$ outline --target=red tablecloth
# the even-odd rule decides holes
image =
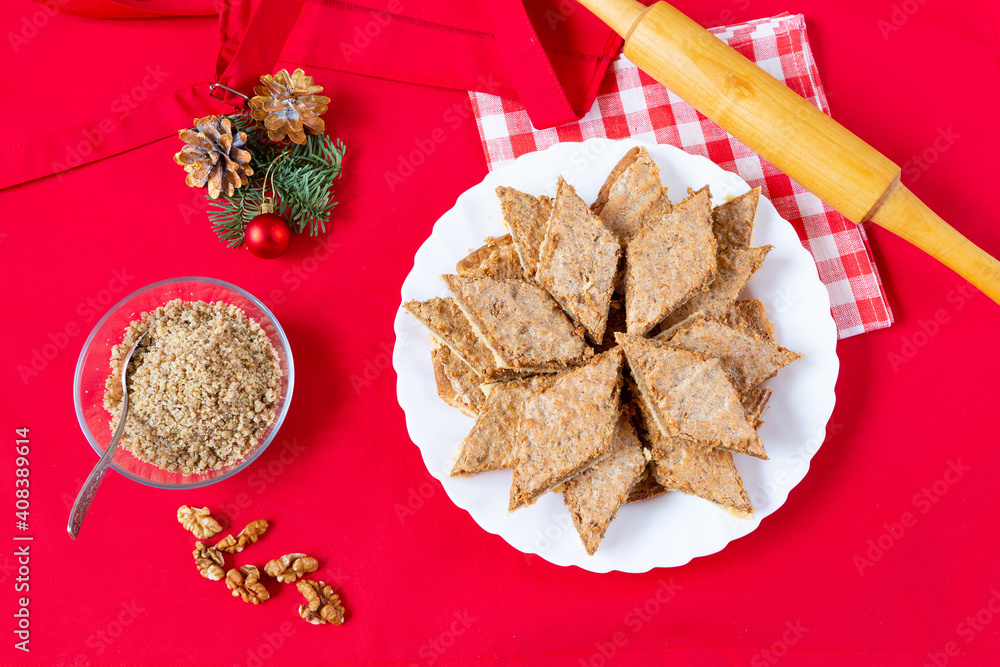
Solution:
[[[837,409],[811,471],[780,510],[745,539],[678,569],[596,575],[521,554],[477,526],[427,473],[406,432],[389,361],[400,284],[434,221],[487,172],[466,93],[326,72],[319,79],[333,98],[327,127],[349,145],[335,221],[325,239],[296,238],[287,256],[269,263],[220,245],[204,219],[201,196],[183,185],[173,138],[66,173],[0,192],[0,265],[3,269],[0,397],[8,514],[0,566],[5,664],[317,665],[618,664],[996,664],[1000,656],[1000,533],[996,530],[1000,355],[996,348],[1000,308],[924,254],[878,228],[869,229],[897,322],[892,328],[841,341]],[[141,487],[113,473],[105,480],[78,543],[64,534],[68,507],[96,458],[77,428],[70,391],[75,361],[86,334],[107,305],[144,284],[179,275],[207,275],[236,283],[272,304],[289,337],[299,370],[292,405],[278,441],[244,474],[206,489],[175,493]],[[1000,72],[997,2],[870,0],[864,3],[686,0],[675,4],[704,23],[727,23],[788,10],[805,14],[834,115],[904,167],[904,180],[943,217],[995,255],[1000,253],[995,194]],[[42,7],[20,0],[0,8],[5,83],[1,104],[5,131],[30,136],[24,127],[78,115],[82,120],[134,98],[145,77],[151,89],[210,73],[216,46],[213,18],[151,20],[140,33],[113,22],[84,21],[57,16],[28,28]],[[298,593],[284,588],[267,604],[251,608],[195,574],[187,538],[173,516],[181,503],[223,509],[236,525],[262,516],[274,521],[266,553],[303,550],[324,561],[317,576],[338,586],[350,611],[342,628],[309,626],[297,618]],[[15,529],[15,428],[30,428],[30,531]],[[386,179],[420,139],[446,136],[413,174],[390,189]],[[30,654],[15,650],[18,598],[30,595]],[[27,574],[20,574],[17,550],[30,543]]]

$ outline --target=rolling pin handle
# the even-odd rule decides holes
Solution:
[[[647,7],[636,0],[579,0],[625,39],[624,54],[637,66],[854,223],[869,220],[897,234],[962,275],[991,298],[1000,304],[1000,263],[956,231],[899,182],[900,167],[783,84],[666,2],[657,2]]]

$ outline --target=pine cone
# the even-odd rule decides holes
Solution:
[[[250,165],[251,153],[243,148],[248,140],[245,132],[234,131],[229,118],[214,115],[194,120],[195,129],[184,129],[179,132],[179,137],[187,143],[174,157],[175,162],[183,166],[188,173],[186,184],[192,187],[203,187],[207,184],[210,198],[216,199],[223,193],[227,196],[233,196],[235,189],[247,184],[253,171]]]
[[[265,75],[261,77],[262,86],[255,87],[256,96],[248,100],[252,117],[267,130],[270,140],[278,142],[284,141],[286,136],[293,142],[299,144],[306,144],[306,132],[316,135],[324,133],[325,124],[320,115],[327,111],[330,98],[316,94],[323,91],[322,86],[313,85],[313,77],[305,75],[302,69],[296,69],[292,75],[283,69],[273,76]]]

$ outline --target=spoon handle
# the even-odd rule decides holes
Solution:
[[[112,439],[80,490],[72,508],[67,526],[67,532],[72,539],[76,539],[82,526],[83,521],[102,482],[123,434],[128,415],[129,401],[126,379],[128,368],[136,349],[148,332],[146,332],[134,343],[123,363],[121,380],[123,393],[122,406],[122,413]]]
[[[91,472],[81,489],[73,505],[67,527],[67,532],[72,539],[76,539],[86,515],[90,507],[98,489],[106,473],[110,463],[109,453],[113,456],[114,450],[110,445],[101,460]]]
[[[76,539],[86,515],[99,487],[103,480],[123,433],[128,411],[128,395],[126,390],[123,395],[123,405],[122,414],[112,440],[81,488],[71,510],[67,531],[72,539]]]

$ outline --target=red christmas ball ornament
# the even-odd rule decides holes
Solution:
[[[258,257],[265,259],[272,259],[278,257],[286,251],[289,245],[291,236],[291,230],[285,219],[274,213],[266,212],[255,216],[246,226],[244,237],[244,242],[250,251]]]

